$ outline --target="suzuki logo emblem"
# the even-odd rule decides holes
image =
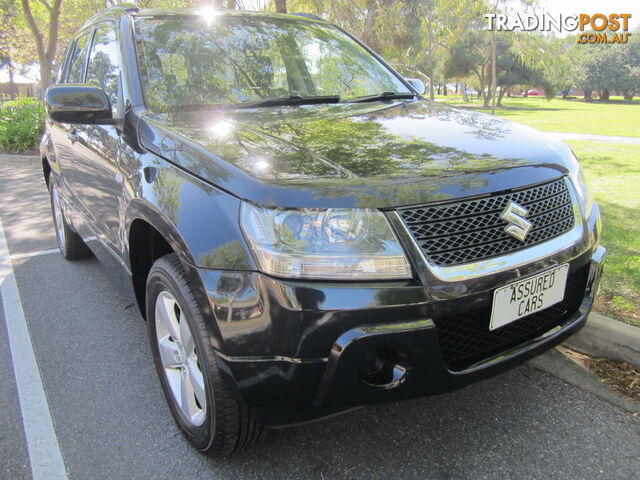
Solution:
[[[533,225],[527,220],[525,218],[529,213],[524,207],[512,201],[511,200],[505,209],[499,217],[511,224],[505,227],[505,232],[522,241],[524,241],[526,236]]]

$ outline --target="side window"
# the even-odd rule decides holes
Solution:
[[[55,83],[61,83],[63,80],[64,70],[69,58],[69,54],[70,46],[67,46],[62,57],[62,60],[57,71],[55,79]]]
[[[67,83],[84,83],[84,70],[86,54],[89,44],[90,34],[87,33],[77,38],[74,50],[70,60],[70,65],[67,78]]]
[[[118,64],[118,50],[115,33],[112,27],[105,26],[97,28],[89,58],[87,73],[87,83],[91,83],[103,89],[109,98],[113,107],[117,106],[120,71]]]

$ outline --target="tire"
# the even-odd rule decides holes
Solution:
[[[186,278],[182,265],[175,254],[169,254],[157,260],[151,268],[146,284],[146,303],[147,321],[152,352],[161,384],[175,420],[186,437],[196,449],[212,457],[227,456],[244,448],[255,442],[263,430],[252,418],[248,407],[234,398],[222,379],[212,344],[211,334],[197,305],[194,293]]]
[[[59,191],[57,186],[52,179],[49,190],[53,224],[59,249],[64,258],[68,260],[77,260],[87,258],[91,256],[91,252],[79,234],[75,232],[66,220],[61,193]]]

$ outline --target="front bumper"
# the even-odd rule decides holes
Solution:
[[[360,405],[411,398],[451,391],[507,370],[554,346],[584,326],[599,285],[605,249],[598,246],[600,231],[599,211],[596,206],[590,218],[584,222],[584,234],[580,243],[555,252],[538,262],[496,275],[467,282],[441,283],[433,282],[425,289],[422,279],[406,282],[364,283],[337,283],[299,282],[274,279],[254,272],[234,272],[203,269],[199,271],[215,316],[221,342],[217,349],[219,366],[240,399],[250,405],[261,424],[277,425],[304,421]],[[571,309],[550,328],[522,339],[504,349],[460,367],[447,360],[438,331],[438,319],[462,312],[486,308],[492,298],[493,290],[508,279],[526,276],[561,263],[569,263],[572,273],[583,272],[584,278]],[[384,352],[385,367],[373,377],[366,377],[366,366],[374,352]]]

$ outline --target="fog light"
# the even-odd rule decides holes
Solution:
[[[361,370],[363,382],[370,387],[382,389],[392,389],[397,387],[406,381],[410,368],[408,360],[405,355],[393,349],[384,348],[386,349],[373,350],[366,356]]]
[[[366,379],[372,379],[382,372],[387,364],[388,358],[388,353],[384,350],[377,350],[369,353],[366,358],[362,371],[363,377]]]

